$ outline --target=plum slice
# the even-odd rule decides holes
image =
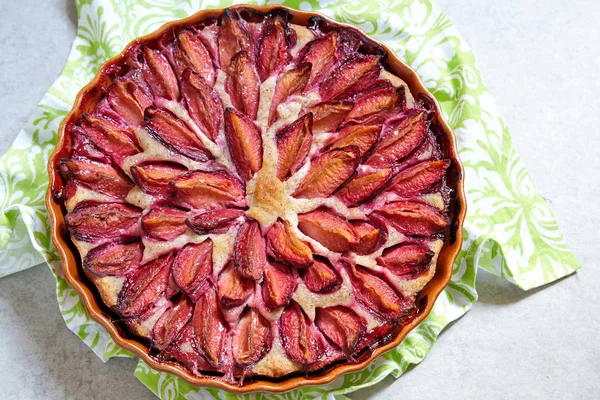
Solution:
[[[362,157],[367,153],[378,140],[381,129],[381,127],[377,125],[351,125],[340,130],[333,142],[330,148],[330,150],[342,148],[353,145],[358,147],[359,151],[359,156]]]
[[[407,156],[422,143],[425,137],[427,128],[425,117],[425,112],[419,112],[412,110],[404,115],[381,140],[365,164],[375,167],[382,168],[391,166],[403,158]]]
[[[129,279],[124,286],[119,295],[119,310],[120,314],[127,317],[131,317],[140,315],[146,311],[165,293],[168,283],[169,276],[175,255],[171,252],[154,260],[138,269]]]
[[[313,258],[311,248],[304,242],[298,238],[292,230],[288,221],[284,221],[278,220],[267,233],[268,254],[280,261],[297,268],[303,268],[309,265],[313,262]]]
[[[193,334],[193,339],[197,349],[210,365],[217,368],[221,365],[225,339],[228,333],[226,323],[221,312],[218,307],[216,295],[214,289],[210,289],[196,302],[192,319]]]
[[[126,197],[128,193],[134,186],[130,179],[120,170],[115,168],[110,165],[83,159],[60,159],[61,169],[69,179],[75,179],[98,192],[122,199]]]
[[[389,189],[395,192],[401,196],[407,197],[417,195],[426,191],[442,179],[445,175],[450,164],[450,160],[439,160],[435,161],[427,161],[417,164],[399,172],[393,179]]]
[[[169,112],[155,107],[148,107],[145,112],[146,127],[149,134],[163,144],[173,151],[181,154],[193,160],[201,162],[205,162],[212,159],[212,155],[205,148],[201,141],[191,129],[182,121]]]
[[[264,357],[271,349],[272,337],[270,322],[254,308],[247,308],[241,316],[234,330],[232,340],[232,348],[233,358],[238,366],[245,367],[254,364]]]
[[[337,273],[329,264],[328,260],[323,258],[318,258],[313,263],[300,273],[304,283],[309,290],[316,293],[329,293],[338,289],[341,284],[341,279]]]
[[[228,308],[240,306],[245,303],[252,293],[254,288],[254,282],[250,279],[245,278],[238,273],[234,267],[231,261],[223,270],[218,277],[217,289],[219,301],[222,307]]]
[[[276,81],[268,118],[269,125],[273,124],[277,118],[277,106],[282,103],[289,97],[302,91],[307,85],[309,79],[311,68],[311,64],[307,63],[303,63],[282,72]]]
[[[242,51],[234,56],[231,61],[228,72],[225,86],[234,107],[242,113],[252,120],[256,119],[258,110],[260,86],[260,81],[253,62],[250,55],[246,52]]]
[[[65,219],[68,229],[77,239],[85,241],[94,241],[102,239],[119,237],[123,235],[132,236],[138,236],[139,232],[136,226],[141,216],[141,210],[133,206],[120,203],[100,203],[86,202],[79,205],[71,212],[66,215]]]
[[[365,269],[361,267],[356,267],[354,271],[354,295],[375,314],[379,317],[385,320],[394,320],[406,314],[412,305],[408,300],[400,296],[383,280]]]
[[[259,225],[256,221],[250,221],[242,226],[237,234],[234,249],[234,262],[235,268],[242,276],[252,280],[261,280],[264,271],[266,262],[266,247],[264,238],[262,237]]]
[[[178,101],[180,97],[180,93],[177,79],[173,70],[166,57],[159,51],[145,47],[143,51],[144,55],[144,63],[142,70],[144,78],[150,87],[154,95],[165,99]]]
[[[286,22],[281,16],[275,16],[267,21],[263,31],[263,35],[257,50],[257,68],[261,81],[265,81],[271,75],[278,72],[287,64],[290,57],[289,48],[289,41],[288,37],[291,31]]]
[[[432,207],[426,204],[412,201],[400,201],[389,203],[373,213],[382,216],[387,220],[391,222],[393,226],[401,232],[407,235],[424,236],[429,236],[442,231],[449,225],[448,217]]]
[[[200,354],[196,349],[193,338],[193,329],[191,321],[189,321],[176,338],[168,347],[159,353],[158,357],[162,360],[169,361],[176,360],[188,369],[196,373],[199,371],[210,371],[214,369]]]
[[[312,67],[310,74],[309,86],[320,82],[336,61],[336,53],[338,40],[338,36],[337,32],[332,32],[321,38],[310,42],[307,46],[302,57],[301,62],[311,63]]]
[[[405,100],[404,93],[404,86],[398,88],[388,87],[372,91],[360,97],[356,102],[354,107],[346,117],[345,123],[368,124],[382,124],[388,118],[402,111],[404,107]]]
[[[222,233],[226,231],[234,220],[243,215],[245,211],[241,209],[230,209],[225,208],[221,209],[208,211],[193,215],[184,222],[197,234],[202,235],[209,233]]]
[[[312,140],[312,114],[310,113],[301,117],[278,133],[276,138],[278,155],[277,170],[277,176],[280,180],[284,181],[300,169],[311,148]]]
[[[316,308],[315,319],[315,324],[324,335],[339,348],[347,354],[350,354],[354,352],[359,341],[366,332],[366,325],[365,321],[349,308],[344,306],[335,306],[324,308]]]
[[[227,71],[230,65],[232,57],[237,53],[241,51],[253,52],[251,37],[248,31],[245,21],[231,11],[226,9],[223,14],[220,23],[217,40],[220,65],[221,69]]]
[[[359,49],[361,45],[361,40],[360,36],[356,33],[350,30],[343,29],[338,31],[338,44],[336,52],[337,57],[339,61],[344,62],[360,54]]]
[[[101,151],[89,137],[85,135],[84,130],[79,126],[74,126],[71,130],[73,138],[72,146],[73,150],[71,156],[72,159],[86,159],[108,164],[111,163],[111,157]]]
[[[194,299],[202,289],[208,276],[212,272],[213,264],[212,260],[213,246],[212,240],[208,239],[200,243],[190,243],[184,246],[178,253],[173,263],[172,274],[174,280],[177,286],[185,293]]]
[[[390,182],[392,175],[392,171],[389,167],[385,169],[375,170],[371,172],[362,172],[353,177],[349,182],[336,193],[336,195],[346,206],[351,207],[361,204],[371,199],[385,189]]]
[[[320,209],[307,213],[298,215],[298,228],[306,235],[317,241],[330,250],[336,252],[342,252],[347,251],[353,246],[357,244],[359,239],[357,232],[351,224],[344,219],[326,210]]]
[[[156,239],[165,241],[173,239],[183,234],[187,229],[185,222],[187,216],[187,212],[182,210],[171,207],[164,207],[160,206],[152,209],[141,218],[142,229],[150,236]]]
[[[181,77],[184,71],[189,68],[190,69],[208,82],[211,86],[215,84],[216,74],[210,54],[200,38],[189,31],[182,31],[177,36],[176,45],[174,51],[174,66],[178,76]]]
[[[107,94],[105,97],[99,100],[94,109],[93,112],[94,115],[102,118],[122,128],[124,128],[132,132],[134,127],[127,126],[124,122],[123,118],[114,110],[108,100]]]
[[[219,96],[211,86],[200,76],[189,69],[185,69],[182,74],[181,85],[181,92],[191,118],[205,135],[214,142],[216,140],[222,120],[222,103]]]
[[[128,126],[138,126],[142,124],[144,120],[144,110],[152,104],[152,99],[147,96],[137,85],[134,81],[122,79],[117,81],[109,87],[107,99],[111,107]]]
[[[362,255],[371,254],[382,246],[385,242],[387,238],[387,231],[382,227],[378,227],[367,221],[350,221],[358,234],[359,240],[357,244],[353,246],[351,250],[357,254]]]
[[[332,74],[325,79],[319,88],[319,92],[323,101],[341,99],[352,95],[364,89],[365,85],[373,81],[379,75],[381,67],[379,61],[379,57],[372,55],[367,56],[356,56],[346,61],[334,70]]]
[[[418,243],[403,243],[393,247],[385,249],[381,257],[377,257],[378,264],[388,269],[398,276],[409,279],[413,279],[419,276],[426,271],[429,263],[435,254],[426,246]]]
[[[56,196],[60,196],[64,201],[69,200],[73,198],[77,193],[79,187],[81,187],[81,184],[78,180],[68,179],[64,185],[64,186],[57,190],[55,194]]]
[[[284,310],[280,318],[280,334],[284,350],[290,360],[306,365],[315,363],[321,358],[324,345],[322,341],[308,317],[296,302],[292,302]]]
[[[250,120],[246,116],[231,108],[226,108],[225,113],[225,136],[233,162],[234,163],[241,178],[245,181],[250,180],[256,172],[258,172],[262,166],[263,160],[263,151],[261,134],[259,128]]]
[[[262,297],[265,304],[269,309],[273,309],[287,305],[296,289],[297,285],[296,279],[289,267],[280,263],[268,260],[265,272],[264,279],[262,283]]]
[[[131,167],[131,175],[136,183],[143,192],[154,195],[164,193],[168,188],[170,182],[178,176],[186,172],[186,168],[176,164],[156,162],[158,163],[152,163],[134,166]]]
[[[333,101],[329,102],[325,102],[317,104],[310,109],[313,115],[313,133],[319,133],[332,132],[336,131],[338,127],[344,120],[353,107],[353,103],[345,101]]]
[[[360,161],[359,156],[360,152],[357,146],[349,146],[344,148],[329,151],[323,154],[311,161],[311,166],[307,174],[292,195],[297,198],[305,198],[328,197],[353,174]]]
[[[85,115],[83,125],[73,128],[79,131],[82,135],[90,139],[96,146],[99,149],[113,159],[116,163],[121,163],[123,159],[133,155],[138,154],[141,150],[136,141],[129,133],[109,122],[103,118],[90,115]]]
[[[181,290],[177,285],[175,282],[173,275],[173,271],[171,268],[171,272],[169,275],[168,283],[167,288],[165,292],[165,295],[167,299],[171,299],[181,292]]]
[[[119,241],[115,241],[101,245],[90,250],[86,255],[83,261],[83,266],[90,271],[99,276],[123,276],[133,270],[137,269],[142,259],[144,247],[141,242],[128,243],[123,243]]]
[[[191,318],[192,316],[192,305],[189,300],[185,298],[181,298],[175,305],[164,313],[157,321],[152,330],[152,340],[153,346],[160,350],[164,350],[166,348],[174,341]]]
[[[238,181],[223,171],[208,172],[196,170],[187,172],[173,179],[170,183],[176,197],[192,207],[198,209],[207,209],[227,206],[231,205],[233,206],[243,204],[244,200],[244,189]]]

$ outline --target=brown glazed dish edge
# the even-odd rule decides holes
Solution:
[[[114,317],[100,299],[93,284],[89,282],[81,268],[78,254],[71,242],[65,222],[61,201],[54,196],[53,190],[61,179],[56,168],[56,162],[66,154],[65,132],[70,123],[78,119],[96,99],[99,94],[95,88],[108,86],[107,77],[104,72],[113,65],[121,61],[128,49],[134,44],[152,42],[170,30],[220,15],[224,9],[203,10],[185,19],[174,21],[166,24],[156,31],[133,41],[117,56],[106,62],[91,81],[76,96],[73,107],[59,127],[56,148],[49,160],[48,167],[50,183],[46,197],[46,206],[50,216],[52,241],[61,259],[65,278],[79,294],[88,314],[105,328],[118,345],[138,355],[143,361],[156,370],[172,373],[194,385],[222,389],[239,394],[257,391],[284,392],[303,386],[327,384],[343,374],[363,369],[383,353],[397,347],[409,332],[429,314],[437,298],[451,278],[454,261],[462,246],[462,228],[466,210],[466,202],[464,192],[463,169],[457,153],[455,137],[442,115],[440,107],[434,97],[428,92],[415,72],[398,58],[389,47],[370,38],[356,27],[333,21],[319,13],[295,10],[282,6],[260,6],[238,5],[228,9],[247,8],[266,13],[282,9],[291,15],[290,22],[306,26],[310,18],[319,17],[331,24],[354,30],[362,38],[383,48],[387,54],[387,63],[391,72],[405,81],[414,97],[427,100],[435,112],[435,121],[442,136],[444,154],[453,161],[448,176],[450,187],[454,186],[454,194],[450,203],[449,212],[452,222],[446,236],[444,245],[438,259],[435,275],[419,294],[416,303],[423,305],[416,316],[400,329],[390,341],[374,349],[368,357],[363,357],[357,362],[330,366],[317,375],[297,376],[277,380],[253,379],[240,385],[226,382],[217,378],[195,376],[179,364],[157,360],[150,354],[148,346],[118,326]]]

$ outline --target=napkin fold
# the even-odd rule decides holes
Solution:
[[[456,134],[460,155],[464,165],[468,212],[465,223],[463,247],[454,265],[452,280],[437,301],[430,315],[396,348],[381,356],[363,371],[347,374],[324,386],[299,388],[285,394],[286,399],[321,397],[341,399],[346,394],[377,383],[389,375],[398,377],[412,364],[417,364],[427,355],[444,327],[467,312],[477,299],[475,284],[477,269],[482,268],[526,290],[554,281],[579,269],[580,265],[565,244],[551,210],[537,191],[512,144],[509,132],[482,80],[468,45],[446,16],[428,0],[282,0],[269,2],[254,1],[249,4],[281,4],[298,9],[318,11],[338,21],[355,25],[377,40],[384,42],[417,71],[426,86],[437,98],[450,125]],[[103,328],[87,315],[78,295],[64,280],[59,259],[51,243],[44,198],[48,183],[46,162],[56,143],[58,126],[70,109],[76,94],[94,75],[101,64],[118,53],[134,38],[152,32],[166,22],[186,17],[202,9],[228,7],[233,2],[216,0],[76,0],[78,12],[78,32],[63,72],[45,95],[9,150],[0,160],[0,277],[25,269],[46,261],[56,277],[58,303],[67,326],[103,360],[118,356],[134,357],[131,353],[118,347]],[[221,390],[194,387],[172,375],[156,371],[139,361],[134,375],[162,399],[209,398],[229,399],[235,396]],[[279,398],[271,394],[252,394],[246,398]]]

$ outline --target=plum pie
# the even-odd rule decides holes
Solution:
[[[352,29],[316,18],[303,25],[292,23],[287,12],[280,10],[263,13],[246,7],[223,10],[219,15],[166,31],[154,41],[134,41],[117,61],[102,70],[100,82],[91,89],[97,99],[66,127],[66,154],[54,165],[62,179],[53,191],[63,206],[65,223],[80,260],[79,266],[104,303],[131,334],[147,345],[153,359],[181,364],[192,374],[237,383],[258,377],[277,378],[317,373],[332,365],[352,363],[376,349],[419,312],[418,294],[431,279],[451,221],[449,206],[453,191],[447,175],[453,161],[444,152],[444,142],[433,128],[434,111],[431,105],[411,93],[406,83],[387,68],[386,52]]]

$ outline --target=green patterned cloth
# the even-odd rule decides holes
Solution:
[[[551,210],[536,189],[514,148],[507,128],[497,111],[491,96],[483,84],[472,53],[449,19],[427,0],[300,0],[276,1],[272,2],[302,9],[319,11],[339,21],[355,25],[375,39],[385,42],[420,75],[428,89],[435,95],[456,135],[465,169],[468,206],[463,248],[455,263],[452,280],[435,305],[430,315],[395,349],[383,355],[362,371],[346,375],[325,386],[301,388],[285,394],[284,398],[345,398],[344,394],[375,384],[390,374],[398,378],[409,366],[423,360],[444,327],[467,312],[477,299],[475,283],[477,269],[482,268],[526,290],[553,281],[578,269],[580,265],[564,243]],[[51,244],[44,197],[48,182],[46,167],[47,160],[55,145],[58,126],[69,110],[77,93],[94,75],[101,64],[121,51],[126,44],[136,37],[153,31],[168,21],[185,17],[201,9],[231,6],[231,1],[207,0],[77,0],[79,23],[77,36],[62,74],[48,91],[10,149],[0,160],[0,277],[31,267],[46,260],[56,277],[58,302],[67,326],[103,360],[116,356],[134,357],[114,343],[103,328],[88,317],[78,296],[62,277],[60,261]],[[163,399],[205,398],[232,398],[236,396],[215,389],[198,389],[171,375],[154,371],[140,360],[134,375]],[[244,397],[278,398],[269,394],[256,394]]]

